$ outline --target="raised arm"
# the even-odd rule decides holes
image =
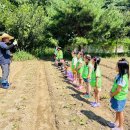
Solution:
[[[11,49],[14,45],[15,44],[12,44],[8,46],[3,42],[0,43],[0,48],[7,50]]]

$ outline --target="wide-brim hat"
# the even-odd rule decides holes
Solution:
[[[56,48],[59,49],[61,49],[61,47]]]
[[[0,40],[1,42],[3,38],[8,38],[10,40],[14,39],[14,37],[9,35],[10,34],[4,33],[1,37],[0,35]]]

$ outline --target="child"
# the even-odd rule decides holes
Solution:
[[[114,126],[110,125],[115,128],[112,128],[112,130],[124,130],[123,126],[124,120],[123,110],[124,110],[126,103],[128,93],[129,71],[129,63],[124,59],[122,59],[118,61],[116,68],[117,73],[118,73],[116,77],[115,78],[113,86],[110,93],[111,99],[111,106],[116,112],[116,116],[115,123],[113,123],[113,125]]]
[[[92,60],[93,68],[91,78],[91,82],[90,83],[91,85],[94,89],[94,94],[95,102],[93,102],[91,103],[92,107],[99,107],[100,105],[100,101],[99,103],[100,98],[101,86],[102,86],[101,73],[99,65],[101,60],[99,57],[94,57]]]
[[[62,59],[63,61],[63,50],[62,52],[61,47],[58,47],[57,49],[57,53],[56,58],[55,65],[58,66],[58,64]]]
[[[66,63],[65,70],[65,78],[66,78],[71,82],[74,80],[72,71],[71,70],[70,64],[68,63]]]
[[[82,79],[83,65],[83,53],[79,52],[77,58],[78,60],[76,66],[77,77],[79,82],[79,87],[78,85],[77,89],[79,89],[79,90],[83,88],[82,83]]]
[[[58,60],[62,60],[63,58],[63,50],[62,52],[61,47],[58,47],[57,49],[58,53],[57,51],[57,55],[56,59]]]
[[[85,86],[86,90],[86,91],[84,95],[85,98],[90,98],[91,97],[90,94],[91,88],[90,83],[90,79],[92,71],[92,64],[90,63],[91,57],[90,55],[85,55],[84,58],[85,66],[84,64],[83,70],[82,77],[85,83],[86,87]]]
[[[57,55],[57,51],[58,53],[57,48],[59,47],[56,47],[54,51],[54,56],[53,57],[55,62]]]
[[[72,60],[71,67],[73,74],[74,79],[73,83],[76,83],[77,77],[76,69],[77,59],[76,53],[73,51],[72,54],[73,59]]]

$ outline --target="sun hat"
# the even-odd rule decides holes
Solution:
[[[0,40],[1,42],[3,38],[9,38],[7,39],[11,40],[15,38],[6,33],[4,33],[1,37],[0,35]]]
[[[57,49],[61,49],[60,45]]]

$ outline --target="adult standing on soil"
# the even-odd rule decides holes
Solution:
[[[17,41],[15,40],[12,44],[8,46],[7,44],[11,42],[9,41],[15,38],[13,37],[8,34],[4,33],[1,37],[0,35],[0,65],[2,69],[2,76],[1,83],[1,87],[5,89],[9,88],[9,84],[8,79],[10,67],[11,60],[11,56],[10,49],[14,47],[16,44],[17,46]]]

